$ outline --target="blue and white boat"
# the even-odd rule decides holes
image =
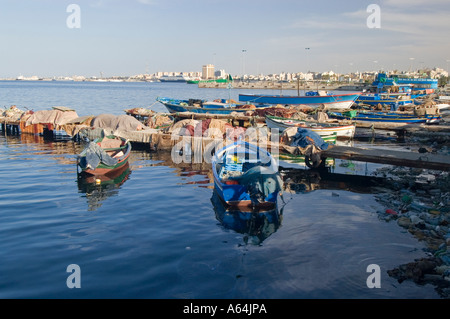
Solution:
[[[356,101],[359,105],[359,103],[368,105],[373,106],[377,106],[380,104],[383,106],[388,106],[391,110],[395,111],[400,106],[412,104],[414,103],[414,99],[411,98],[411,96],[390,94],[376,93],[372,94],[371,93],[367,94],[361,94]]]
[[[214,190],[224,203],[231,206],[238,207],[252,207],[257,208],[274,206],[277,202],[278,196],[282,194],[282,181],[278,171],[277,162],[268,151],[253,144],[241,141],[237,141],[224,147],[216,152],[212,159],[212,167],[214,179]]]
[[[397,110],[398,106],[410,104],[414,104],[416,98],[427,96],[435,91],[438,87],[438,80],[434,79],[420,78],[409,78],[394,76],[388,76],[384,73],[378,73],[376,78],[372,83],[358,98],[355,102],[374,106],[380,104],[384,106],[389,106],[393,112]]]
[[[302,96],[277,95],[255,94],[239,94],[239,101],[255,104],[255,105],[260,103],[265,104],[300,105],[307,105],[313,107],[318,107],[323,104],[330,109],[347,109],[351,107],[360,94],[359,93],[339,94],[331,94],[321,91],[316,92],[312,91],[306,93]]]
[[[428,124],[437,123],[441,120],[441,115],[430,115],[418,116],[411,114],[402,114],[394,112],[388,112],[366,111],[357,111],[356,115],[352,115],[347,112],[328,112],[328,115],[332,118],[343,120],[359,121],[378,122],[400,123],[405,124],[410,124],[415,123],[419,124],[422,123]]]
[[[243,113],[249,110],[244,103],[230,103],[229,100],[222,99],[218,99],[213,101],[209,101],[201,99],[190,99],[186,100],[182,99],[176,99],[164,97],[158,97],[156,100],[164,105],[170,113],[185,112],[201,113],[220,114],[229,114],[233,112]],[[259,107],[266,107],[269,105],[262,105]]]

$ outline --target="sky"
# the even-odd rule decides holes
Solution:
[[[262,0],[31,0],[0,0],[0,78],[37,75],[42,77],[65,76],[125,76],[162,71],[181,72],[201,71],[203,65],[210,64],[233,75],[246,74],[266,74],[286,72],[329,71],[340,73],[394,69],[406,71],[411,69],[439,67],[448,70],[450,59],[450,0],[348,0],[344,1]],[[78,5],[76,10],[71,9],[73,4]]]

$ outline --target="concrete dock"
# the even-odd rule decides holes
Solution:
[[[450,171],[450,156],[428,153],[419,153],[393,150],[360,148],[343,146],[334,146],[320,152],[320,155],[322,162],[315,166],[318,167],[327,158],[333,158],[385,164],[410,167],[423,168],[446,171]]]

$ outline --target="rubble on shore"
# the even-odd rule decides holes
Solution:
[[[380,219],[389,222],[395,222],[420,241],[425,242],[427,257],[402,265],[388,271],[389,276],[397,279],[400,283],[406,280],[411,280],[420,285],[430,284],[434,285],[436,290],[442,298],[450,298],[450,179],[449,172],[396,166],[397,167],[384,167],[378,170],[374,175],[382,175],[387,177],[382,190],[375,198],[387,209],[377,212]],[[447,139],[441,143],[430,143],[426,146],[419,147],[419,152],[429,151],[450,154],[450,149],[448,145],[449,141]]]

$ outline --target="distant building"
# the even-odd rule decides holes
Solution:
[[[225,70],[221,69],[222,70],[218,70],[214,72],[215,77],[218,78],[224,78],[226,77],[226,73]]]
[[[206,80],[209,79],[214,79],[214,65],[210,64],[209,64],[202,66],[202,79]]]

